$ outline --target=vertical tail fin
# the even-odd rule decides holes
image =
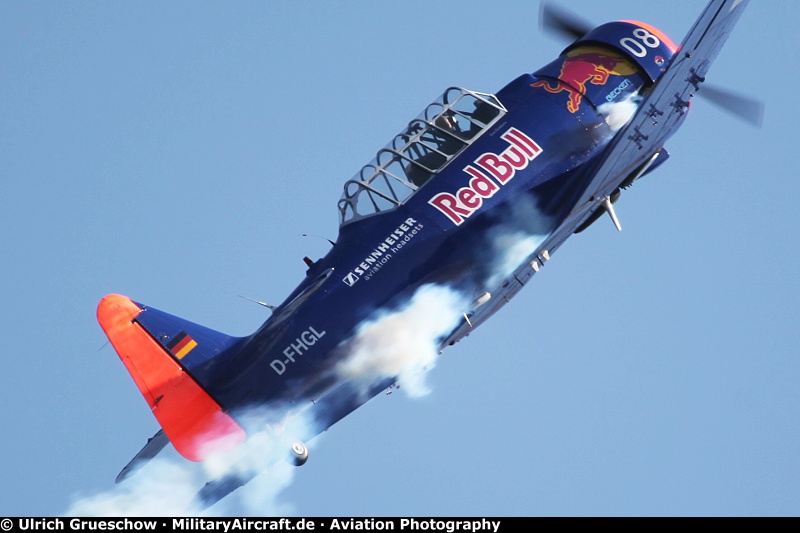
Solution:
[[[231,337],[157,310],[140,305],[121,295],[108,295],[100,301],[97,311],[98,321],[169,439],[180,454],[193,461],[202,461],[212,453],[235,447],[242,443],[246,436],[245,432],[201,385],[204,376],[211,372],[217,359],[237,351],[247,338]]]

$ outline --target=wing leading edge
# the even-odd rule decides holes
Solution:
[[[719,53],[746,6],[750,0],[711,0],[686,36],[663,74],[657,81],[627,125],[619,132],[604,160],[600,165],[592,182],[587,190],[589,202],[597,202],[612,194],[618,185],[618,177],[628,175],[660,148],[683,119],[691,99],[697,91],[712,63]]]

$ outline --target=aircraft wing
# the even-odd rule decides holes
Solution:
[[[619,184],[620,176],[627,176],[663,145],[665,141],[674,131],[688,109],[689,101],[702,83],[709,68],[721,49],[746,6],[750,0],[711,0],[686,36],[663,74],[657,81],[627,125],[620,130],[587,191],[595,200],[609,196]]]

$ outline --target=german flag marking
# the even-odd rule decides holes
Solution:
[[[193,339],[185,332],[182,332],[166,345],[168,349],[176,358],[181,359],[197,346],[197,342]]]

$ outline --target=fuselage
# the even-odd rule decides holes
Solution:
[[[364,184],[374,205],[364,213],[347,212],[366,203],[368,194],[350,194],[348,202],[340,203],[344,218],[336,243],[327,255],[311,264],[303,281],[260,329],[247,339],[242,349],[201,379],[218,402],[232,413],[255,404],[311,411],[320,432],[396,381],[398,375],[375,373],[355,378],[342,372],[342,365],[351,356],[359,329],[379,316],[402,309],[422,287],[435,286],[454,291],[464,300],[460,321],[437,341],[450,344],[498,310],[521,286],[519,268],[535,268],[536,257],[547,256],[590,214],[587,192],[595,168],[618,129],[632,115],[650,80],[633,62],[612,50],[587,45],[570,51],[535,73],[522,75],[486,100],[500,104],[469,139],[462,124],[453,131],[463,139],[455,156],[439,142],[437,168],[417,182],[401,148],[386,152],[407,164],[403,179],[414,186],[407,196],[383,207],[376,202],[384,199]],[[447,108],[427,122],[428,128],[439,130],[439,137],[448,138]],[[419,127],[412,124],[394,142],[409,138]],[[368,169],[380,168],[382,154]],[[631,161],[632,170],[641,162]]]
[[[98,303],[97,319],[162,428],[120,473],[119,482],[171,442],[183,457],[198,462],[251,441],[263,455],[261,433],[264,429],[279,444],[269,463],[291,448],[291,461],[299,465],[309,456],[304,444],[385,389],[402,385],[413,390],[444,348],[460,340],[504,306],[531,279],[570,236],[584,230],[606,211],[620,230],[613,206],[621,191],[668,159],[664,144],[685,119],[691,100],[747,1],[711,0],[679,48],[656,28],[636,21],[617,21],[586,30],[552,62],[530,74],[523,74],[493,95],[452,87],[414,119],[345,185],[338,207],[341,219],[338,238],[324,258],[307,262],[306,276],[281,305],[272,308],[273,314],[252,336],[234,337],[113,293]],[[197,496],[208,506],[252,478],[267,464],[228,473],[206,485]]]

